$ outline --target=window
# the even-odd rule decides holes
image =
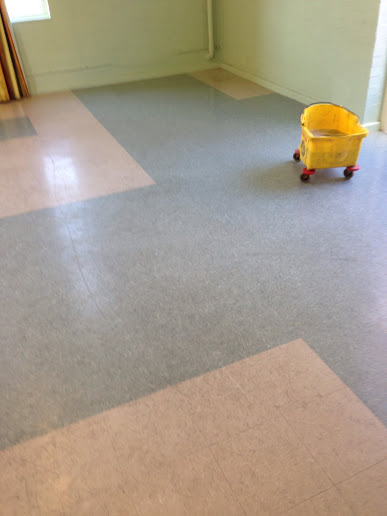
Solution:
[[[50,13],[48,4],[48,0],[5,0],[6,5],[9,16],[12,23],[19,22],[37,20],[50,19]]]

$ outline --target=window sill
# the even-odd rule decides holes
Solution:
[[[12,24],[28,22],[39,21],[46,20],[50,20],[52,16],[48,15],[41,15],[39,16],[31,17],[27,17],[13,18],[10,20]]]

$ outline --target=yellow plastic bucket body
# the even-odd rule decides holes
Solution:
[[[368,130],[360,124],[358,116],[343,107],[328,103],[319,103],[311,105],[304,109],[300,119],[302,131],[300,149],[300,158],[308,170],[326,168],[355,166],[360,152],[362,141],[368,134]]]

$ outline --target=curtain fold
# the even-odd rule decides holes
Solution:
[[[28,87],[24,75],[17,49],[11,23],[9,19],[4,0],[0,0],[0,102],[3,102],[29,96]]]

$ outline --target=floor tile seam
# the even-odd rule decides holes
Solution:
[[[334,484],[336,488],[348,481],[362,474],[378,465],[384,463],[382,462],[387,462],[387,452],[386,455],[380,460],[373,464],[368,466],[360,471]]]
[[[292,400],[278,407],[272,403],[268,404],[271,408],[280,410],[290,406],[295,405],[299,403],[308,401],[314,398],[322,398],[328,396],[346,388],[350,390],[349,388],[333,370],[329,368],[332,373],[343,383],[343,386],[337,389],[327,392],[322,395],[318,393],[308,395],[308,396],[300,398],[296,400]],[[231,379],[239,388],[243,392],[249,403],[253,403],[254,401],[252,398],[253,392],[245,391],[227,370],[226,373]],[[253,358],[259,356],[260,354],[256,355],[253,355],[236,362],[229,364],[230,366],[236,364],[249,360],[249,358]],[[315,355],[326,365],[319,355],[311,348]],[[261,354],[266,353],[272,350],[265,350]],[[223,369],[227,369],[228,366],[224,366]],[[273,349],[286,345],[286,344],[277,347]]]
[[[31,495],[28,488],[27,482],[24,476],[23,479],[23,485],[27,500],[28,505],[28,509],[31,510],[32,505],[31,500]],[[38,508],[40,514],[40,510],[38,506]]]
[[[210,447],[205,441],[204,444],[195,448],[192,448],[188,451],[181,453],[177,456],[173,458],[169,459],[164,459],[160,461],[160,465],[170,470],[175,470],[177,466],[183,462],[191,457],[193,457],[205,452],[211,452]],[[139,483],[143,483],[143,480],[139,479],[134,476],[134,480]],[[126,475],[123,475],[124,480]]]
[[[354,507],[353,507],[351,503],[346,497],[344,492],[340,489],[340,485],[358,476],[363,473],[379,464],[380,464],[387,460],[387,456],[385,458],[373,465],[366,468],[362,471],[355,474],[340,482],[335,485],[344,501],[348,504],[354,514],[358,514]]]
[[[105,319],[105,315],[103,313],[91,291],[89,286],[85,278],[80,262],[79,257],[71,231],[66,217],[61,204],[59,203],[57,195],[57,183],[55,180],[54,187],[54,194],[57,204],[57,208],[61,212],[61,217],[68,233],[74,253],[79,272],[82,278],[84,284],[91,300],[96,307],[98,312],[103,319]],[[50,153],[46,153],[52,162],[55,176],[58,174],[58,170],[55,161]],[[60,171],[59,174],[61,176]]]
[[[60,479],[56,469],[55,459],[52,455],[52,462],[50,463],[50,467],[37,466],[35,462],[28,459],[11,459],[12,462],[17,462],[18,466],[22,466],[26,465],[29,466],[33,466],[37,471],[46,473],[50,471],[54,473],[57,479]],[[26,443],[29,443],[29,441],[26,441],[19,444],[6,448],[1,451],[6,452],[13,453],[13,449]]]
[[[232,441],[237,437],[259,429],[262,427],[262,424],[269,424],[283,418],[282,414],[279,413],[278,408],[274,411],[278,411],[278,415],[270,415],[261,419],[260,422],[250,425],[246,427],[242,430],[236,431],[234,433],[230,434],[223,438],[213,441],[209,441],[205,438],[206,443],[210,447],[214,447],[220,445],[224,445]],[[289,440],[287,442],[293,450],[301,450],[304,448],[304,444],[301,442],[296,448]],[[293,432],[293,427],[291,427]]]
[[[325,471],[321,466],[317,460],[313,457],[307,447],[302,443],[296,448],[292,444],[289,440],[288,443],[292,450],[303,450],[308,453],[311,457],[313,462],[317,465],[320,471],[331,484],[330,486],[322,490],[299,503],[294,506],[290,507],[285,511],[280,513],[285,515],[291,509],[298,506],[319,495],[335,487],[334,483],[331,480]],[[228,438],[224,440],[218,441],[209,446],[214,457],[227,480],[228,481],[227,477],[216,458],[212,449],[219,444],[223,444],[227,442],[232,441],[237,435],[241,435],[258,427],[259,427],[259,424],[248,428],[243,431],[235,433],[233,436]],[[239,500],[232,489],[232,491],[238,501]],[[287,421],[284,419],[285,423]]]
[[[281,515],[285,516],[289,511],[294,509],[311,500],[333,489],[336,489],[336,485],[333,485],[325,489],[318,493],[289,508],[285,511],[280,513],[282,514]],[[354,515],[356,514],[353,509],[342,495],[340,491],[339,493],[345,503]]]
[[[198,377],[193,377],[192,379],[186,380],[177,384],[168,386],[163,389],[137,399],[129,401],[126,405],[137,404],[156,394],[162,393],[170,388],[175,391],[181,399],[189,413],[192,424],[198,432],[203,438],[204,445],[196,448],[192,448],[182,455],[185,457],[204,449],[209,448],[219,443],[226,442],[231,439],[236,435],[243,433],[248,430],[254,427],[250,426],[242,431],[236,432],[222,440],[210,441],[202,431],[195,421],[195,410],[193,410],[186,396],[178,390],[178,386],[183,383],[193,380]],[[108,409],[102,413],[105,417],[109,412],[117,409],[119,410],[122,405]],[[163,409],[161,409],[164,416],[168,416],[167,412]],[[274,418],[271,417],[265,420],[270,420]],[[253,426],[255,427],[260,425],[258,424]],[[213,370],[217,372],[217,369]]]
[[[179,385],[186,382],[182,381],[175,385],[169,386],[165,388],[160,391],[156,391],[156,393],[165,391],[168,389],[170,389],[177,393],[179,398],[181,399],[189,413],[192,424],[197,431],[202,437],[204,445],[199,447],[195,450],[192,450],[186,453],[185,456],[191,455],[191,453],[195,453],[199,450],[210,448],[211,445],[203,432],[202,432],[195,419],[195,412],[190,405],[186,395],[180,392],[178,388]],[[168,415],[162,407],[162,413],[166,416]],[[140,399],[137,401],[141,401],[141,397]]]
[[[226,375],[243,394],[249,403],[251,403],[250,397],[248,395],[242,387],[235,379],[230,373],[227,369],[228,366],[224,366],[224,368],[223,369]],[[247,362],[250,358],[256,357],[258,355],[252,355],[252,357],[248,357],[239,361],[238,361],[228,365],[231,366],[235,364],[239,364],[245,361]]]
[[[310,448],[305,442],[294,427],[291,422],[289,422],[285,415],[282,413],[281,409],[279,409],[281,414],[281,416],[286,423],[292,430],[295,435],[298,439],[300,443],[301,447],[303,447],[307,452],[315,463],[317,464],[319,468],[324,474],[331,483],[331,487],[335,486],[335,482],[331,477],[326,469],[321,463],[319,460],[318,456],[315,455]]]
[[[85,490],[91,499],[93,496],[93,490],[89,487],[87,483],[86,476],[82,468],[78,474],[78,480],[83,486]],[[58,481],[61,479],[61,475],[58,474],[57,467],[57,462],[54,458],[53,463],[53,469],[55,474]],[[61,510],[65,516],[65,512],[63,508],[63,493],[59,491],[58,498],[59,502],[61,506]],[[98,501],[98,505],[103,508],[99,499]],[[56,447],[55,438],[54,439],[54,443],[56,449]],[[103,500],[102,503],[103,505]]]
[[[193,424],[202,436],[205,443],[209,447],[226,442],[232,439],[237,435],[241,434],[259,425],[260,424],[249,426],[242,431],[238,431],[222,439],[214,441],[210,440],[200,429],[195,420],[196,418],[196,412],[191,406],[188,399],[189,397],[185,395],[178,390],[178,386],[183,383],[188,382],[197,378],[201,378],[199,376],[179,383],[169,388],[177,389],[176,390],[181,398],[182,398],[185,405],[190,414]],[[239,389],[248,402],[250,401],[245,395],[242,389],[238,386]],[[275,419],[271,415],[269,418],[265,418],[265,421]],[[219,399],[224,399],[221,395]],[[220,369],[216,369],[213,371],[217,371]],[[209,372],[204,374],[210,374]]]
[[[195,455],[204,451],[210,451],[210,446],[205,437],[195,422],[192,417],[192,423],[196,429],[203,439],[203,444],[199,446],[193,447],[183,453],[179,453],[179,456],[168,460],[163,460],[162,463],[164,466],[173,468],[175,464],[177,464],[183,460],[193,455]],[[111,410],[119,409],[121,406],[105,411],[100,415],[104,418],[104,422],[108,432],[111,442],[114,443],[114,440],[109,430],[109,426],[106,420],[106,418]],[[140,399],[131,401],[127,404],[141,402],[141,397]],[[116,455],[117,459],[120,466],[120,470],[122,471],[120,460],[117,454]],[[168,387],[157,392],[161,392],[172,387]],[[165,416],[166,414],[162,408],[162,412]],[[116,450],[113,443],[113,447],[116,454]],[[123,479],[125,476],[123,472]],[[146,399],[148,396],[143,397]]]
[[[253,392],[246,392],[233,376],[226,370],[225,373],[233,382],[239,389],[243,394],[249,405],[253,404],[256,400],[253,397]],[[273,416],[272,414],[263,418],[266,421],[274,420],[277,416],[274,413],[279,411],[282,407],[277,407],[271,400],[266,403],[265,401],[260,404],[262,407],[266,407],[273,410]],[[255,425],[250,426],[247,430],[254,428],[259,426],[259,422]],[[237,364],[245,360],[248,360],[248,358],[234,363]],[[260,355],[252,355],[251,359],[252,358]],[[271,350],[269,350],[262,352],[264,353]],[[226,368],[229,366],[225,366],[225,370]],[[229,365],[234,365],[233,363]],[[242,431],[238,433],[243,433]],[[312,397],[316,395],[312,395]],[[298,400],[301,401],[303,400]]]
[[[336,486],[366,470],[387,459],[387,452],[383,459],[380,460],[370,466],[368,466],[363,470],[357,472],[344,479],[339,482],[337,482],[331,477],[329,473],[325,468],[320,462],[318,458],[313,452],[310,448],[301,437],[291,422],[289,422],[285,415],[282,412],[282,407],[279,410],[283,418],[286,422],[292,429],[294,433],[298,438],[302,444],[302,445],[308,452],[311,456],[313,460],[317,463],[320,468],[325,474],[332,484],[334,486]],[[346,389],[352,394],[356,396],[350,388],[345,386],[345,387],[333,392],[337,392]],[[382,422],[370,411],[375,418],[384,426]],[[359,399],[360,403],[369,410],[367,406]],[[324,398],[325,396],[319,397]]]
[[[196,423],[195,418],[195,413],[192,409],[187,398],[178,388],[184,381],[178,383],[174,385],[170,385],[159,391],[156,391],[155,394],[158,392],[163,392],[170,389],[177,394],[184,404],[185,407],[188,411],[191,420],[193,425],[202,437],[204,443],[208,446],[207,440],[205,436]],[[165,416],[169,416],[163,407],[161,411]],[[191,380],[185,380],[189,382]],[[142,399],[140,398],[139,402]],[[149,395],[152,396],[152,394]]]
[[[343,386],[325,393],[325,394],[316,393],[294,400],[292,400],[276,408],[279,410],[284,410],[288,408],[294,407],[302,403],[309,402],[314,399],[318,400],[322,400],[322,399],[330,396],[338,392],[346,389],[353,393],[351,389],[334,373],[344,385]]]
[[[337,393],[337,392],[346,390],[352,395],[361,406],[367,409],[367,410],[378,423],[384,427],[387,432],[387,427],[384,423],[361,399],[345,382],[341,380],[335,372],[334,374],[343,382],[344,386],[340,388],[328,393],[321,395],[312,396],[320,399],[327,398]],[[306,400],[301,400],[292,403],[285,407],[293,406]],[[385,371],[377,371],[377,376]],[[309,401],[312,398],[308,398]]]
[[[279,408],[280,418],[290,427],[294,435],[298,439],[299,443],[299,448],[297,449],[303,450],[309,455],[312,460],[318,467],[320,471],[324,474],[327,479],[331,484],[329,488],[322,491],[325,491],[335,486],[335,483],[318,459],[312,452],[309,447],[301,437],[291,423],[287,420],[285,416]],[[289,444],[292,445],[292,444],[289,440]]]
[[[215,455],[212,449],[212,446],[209,446],[209,448],[210,452],[214,459],[218,467],[227,483],[229,487],[231,492],[241,508],[244,514],[247,516],[247,514],[239,498],[235,492],[234,491],[229,480],[220,464]]]
[[[51,463],[55,476],[58,482],[60,480],[60,476],[58,472],[57,465],[57,461],[55,460],[55,456],[54,453],[51,459]],[[50,439],[55,450],[55,452],[57,448],[57,444],[55,440],[53,434]],[[61,508],[62,513],[64,514],[63,503],[62,497],[60,495],[59,497],[59,504]],[[39,514],[40,512],[40,507],[38,503]]]
[[[63,178],[62,175],[58,170],[57,165],[53,157],[50,152],[47,152],[47,155],[51,162],[53,167],[54,172],[54,176],[55,178],[59,177],[61,181],[61,183]],[[60,203],[58,199],[57,186],[57,182],[55,179],[54,186],[54,195],[57,206],[55,207],[60,208]],[[62,211],[61,212],[62,218],[64,219]],[[41,136],[38,137],[41,139]]]
[[[125,483],[125,475],[121,465],[121,461],[120,460],[110,432],[109,427],[106,420],[106,415],[102,413],[102,420],[107,433],[118,465],[123,483]],[[127,492],[128,496],[131,501],[137,515],[140,516],[139,512],[138,512],[136,504],[135,504],[130,492]]]
[[[64,222],[69,235],[74,252],[77,265],[82,279],[90,298],[90,299],[95,306],[102,319],[106,320],[106,317],[92,292],[83,272],[82,267],[80,263],[79,257],[74,241],[73,236],[66,220]],[[61,206],[59,209],[61,210]]]

